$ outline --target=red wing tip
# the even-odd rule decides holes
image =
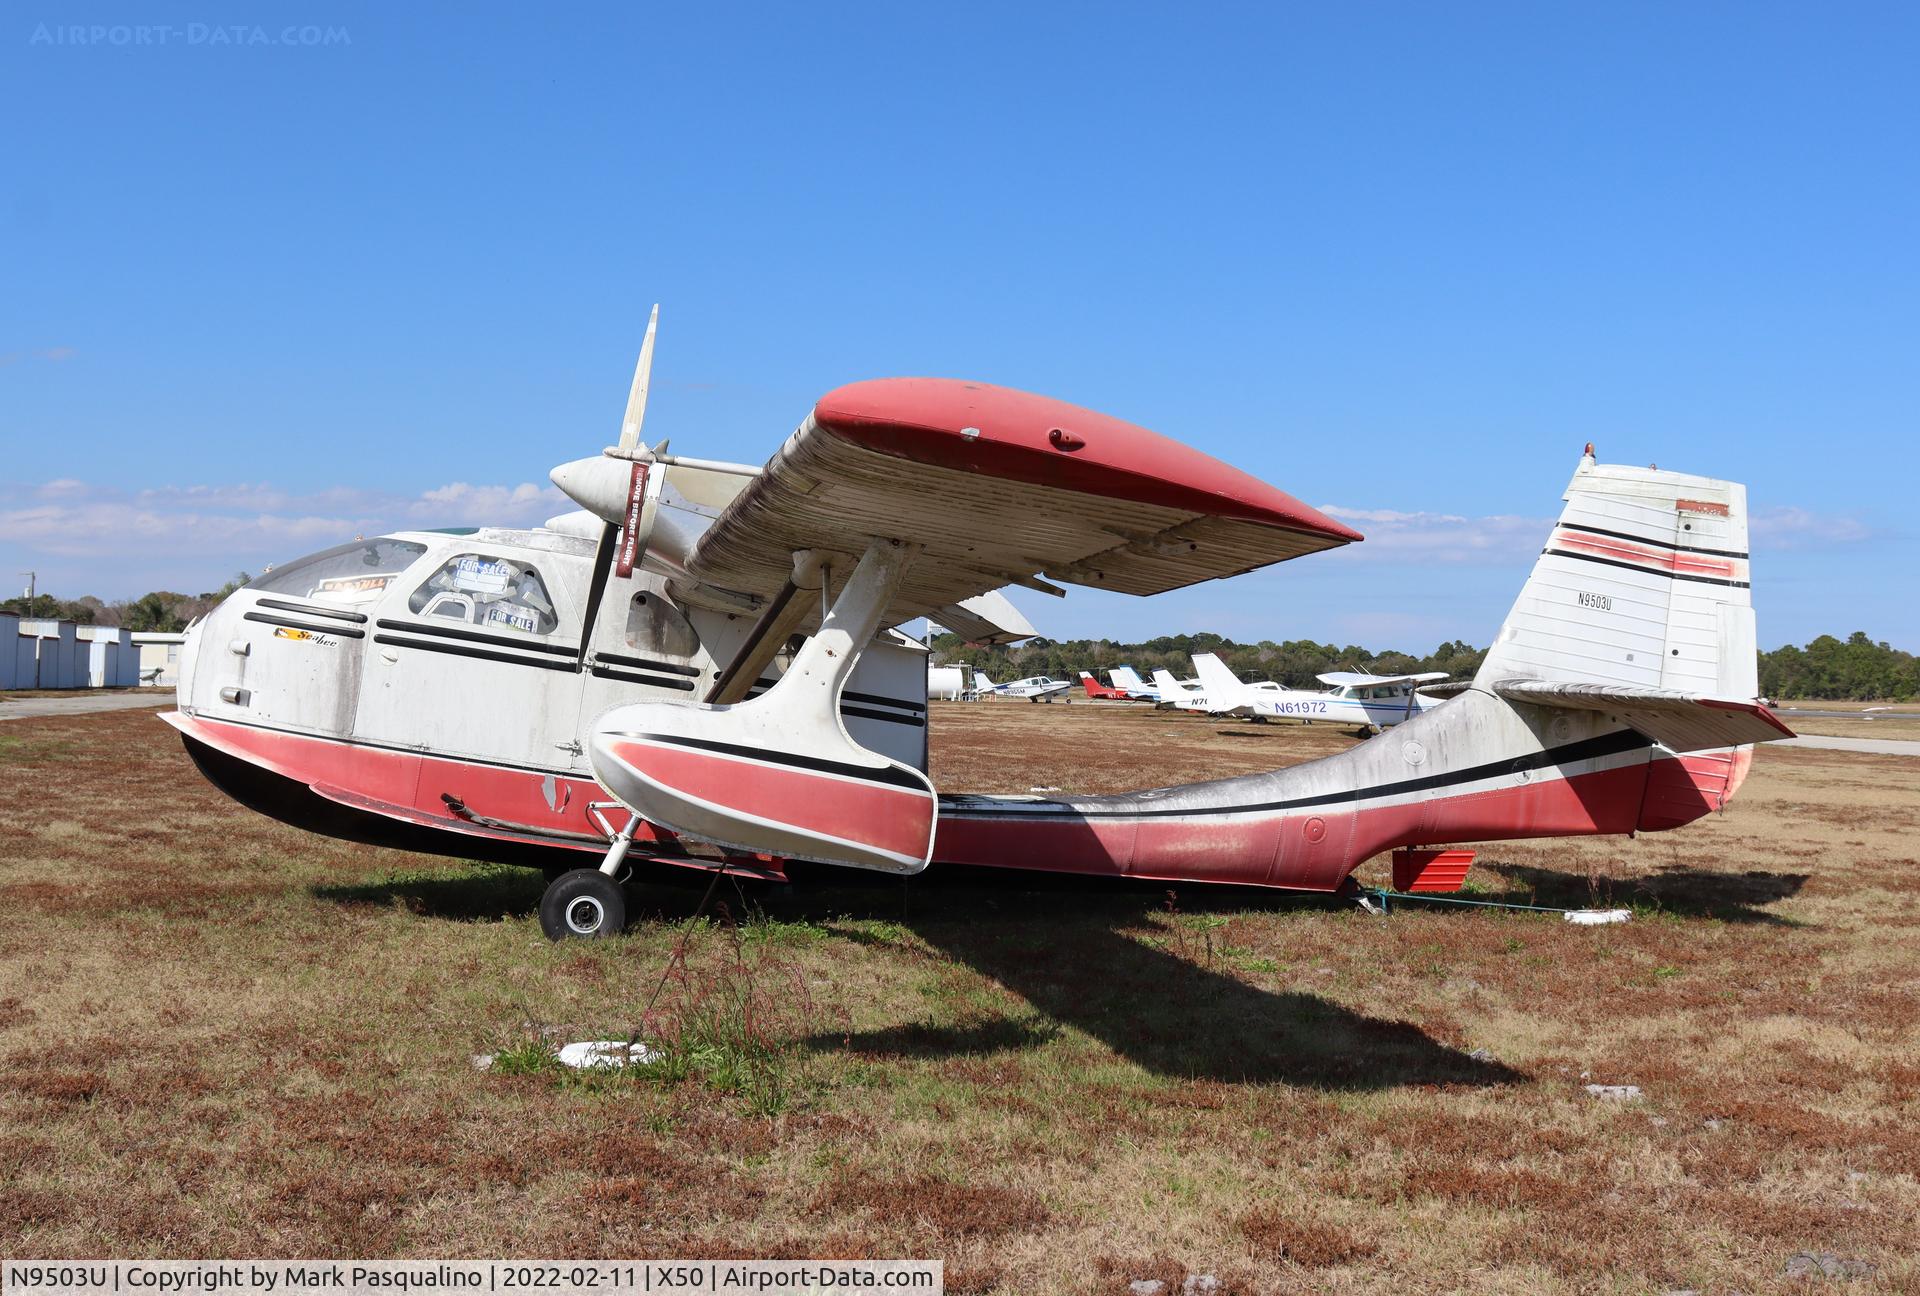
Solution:
[[[1188,444],[1115,417],[1046,396],[991,384],[940,378],[884,378],[848,383],[821,396],[813,409],[816,423],[855,436],[880,428],[914,429],[933,434],[927,447],[906,456],[971,462],[979,472],[977,455],[988,447],[1071,458],[1138,481],[1213,497],[1221,513],[1343,543],[1363,541],[1363,534],[1271,485]]]

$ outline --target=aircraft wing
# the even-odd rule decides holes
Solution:
[[[1491,691],[1509,700],[1545,706],[1604,712],[1678,753],[1760,743],[1794,735],[1764,704],[1748,700],[1725,699],[1664,689],[1597,684],[1550,683],[1545,681],[1512,679],[1494,682]]]
[[[1039,577],[1144,596],[1239,573],[1360,539],[1359,533],[1249,475],[1151,431],[1061,401],[985,384],[919,378],[858,382],[825,395],[759,474],[728,502],[687,557],[686,570],[701,586],[758,599],[773,597],[791,576],[797,550],[845,555],[831,579],[836,583],[874,539],[895,539],[921,546],[881,623],[888,626],[925,614],[945,623],[941,610],[1012,583],[1058,593]]]
[[[1427,672],[1397,675],[1378,675],[1355,672],[1329,672],[1315,676],[1318,680],[1333,687],[1352,686],[1372,686],[1407,682],[1428,683],[1447,680],[1447,672]]]
[[[1038,634],[1026,617],[999,592],[990,591],[932,612],[933,621],[959,635],[970,644],[1011,644]]]

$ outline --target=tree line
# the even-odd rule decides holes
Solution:
[[[1442,644],[1424,656],[1393,650],[1378,652],[1356,645],[1339,646],[1306,640],[1242,644],[1212,633],[1166,636],[1135,643],[1098,639],[1056,640],[1037,638],[1009,647],[968,645],[958,636],[945,632],[932,641],[936,659],[945,663],[968,663],[997,681],[1040,675],[1077,681],[1081,669],[1100,673],[1116,665],[1131,665],[1146,678],[1156,669],[1167,669],[1180,679],[1192,677],[1192,653],[1213,652],[1246,681],[1270,679],[1291,687],[1318,688],[1317,675],[1330,671],[1349,670],[1389,675],[1442,670],[1457,680],[1470,679],[1478,669],[1487,651],[1458,640]],[[1920,696],[1920,658],[1856,631],[1845,640],[1823,635],[1800,647],[1790,645],[1758,654],[1760,692],[1767,698],[1873,701],[1908,701]]]
[[[938,661],[969,664],[998,681],[1040,675],[1077,681],[1079,670],[1102,672],[1116,665],[1130,665],[1146,679],[1158,668],[1184,679],[1193,676],[1192,654],[1211,651],[1246,681],[1273,680],[1289,686],[1319,688],[1314,677],[1327,671],[1350,670],[1390,675],[1442,670],[1454,678],[1471,678],[1486,653],[1462,641],[1447,642],[1422,657],[1396,650],[1377,652],[1355,645],[1340,646],[1305,640],[1243,644],[1213,633],[1164,636],[1137,643],[1085,639],[1061,641],[1039,637],[1011,647],[967,645],[957,634],[936,635],[932,645]]]
[[[90,595],[68,601],[49,594],[37,594],[31,602],[23,595],[0,601],[0,612],[39,619],[72,621],[80,624],[122,628],[137,632],[179,632],[252,578],[241,571],[217,590],[193,595],[170,591],[152,591],[138,598],[108,602]]]
[[[1291,687],[1313,688],[1319,674],[1340,669],[1392,675],[1442,670],[1455,680],[1472,678],[1487,651],[1457,640],[1442,644],[1425,656],[1303,640],[1243,644],[1205,631],[1130,642],[1096,639],[1056,640],[1040,637],[1012,646],[971,646],[952,633],[939,634],[932,642],[936,661],[969,664],[999,681],[1042,674],[1076,681],[1079,670],[1102,672],[1116,665],[1131,665],[1146,678],[1157,668],[1190,678],[1192,653],[1213,652],[1247,681],[1271,679]],[[1856,631],[1843,640],[1825,634],[1802,646],[1787,645],[1758,655],[1760,694],[1770,698],[1904,702],[1920,697],[1920,658]],[[0,601],[0,612],[142,631],[178,632],[251,579],[243,571],[217,590],[193,595],[163,590],[109,603],[91,595],[69,601],[40,593],[30,605],[23,595]]]

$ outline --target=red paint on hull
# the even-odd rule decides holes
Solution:
[[[936,803],[926,792],[731,758],[667,744],[617,742],[610,745],[615,755],[633,770],[683,796],[758,819],[791,825],[805,832],[859,843],[879,851],[922,860],[932,829]]]
[[[1016,815],[946,816],[939,823],[934,862],[989,865],[1169,881],[1193,881],[1331,892],[1360,862],[1391,848],[1450,842],[1627,833],[1638,828],[1649,779],[1649,765],[1637,763],[1564,778],[1545,779],[1513,787],[1384,806],[1329,807],[1279,811],[1255,817],[1052,819]],[[1718,807],[1717,773],[1668,757],[1654,763],[1670,796],[1661,813],[1661,827],[1674,827]]]
[[[602,853],[606,842],[586,813],[587,803],[607,796],[594,780],[554,774],[553,804],[548,804],[545,773],[477,764],[172,713],[165,717],[184,733],[212,747],[298,783],[319,789],[330,799],[418,825],[466,835]],[[454,795],[473,815],[534,830],[520,833],[458,819],[441,794]],[[647,842],[665,839],[643,823],[635,840]]]
[[[1253,817],[1046,819],[1019,813],[947,814],[938,819],[933,861],[1179,882],[1206,882],[1331,892],[1360,863],[1383,850],[1440,843],[1648,831],[1677,827],[1720,808],[1732,797],[1751,764],[1752,750],[1744,749],[1652,761],[1501,789],[1389,806],[1297,809]],[[600,853],[605,847],[584,806],[606,794],[593,780],[556,775],[554,805],[547,805],[544,774],[388,750],[172,713],[163,717],[200,742],[304,785],[321,784],[371,802],[410,808],[405,821],[455,834]],[[826,816],[845,836],[851,804],[829,812],[820,798],[822,779],[804,779],[781,802],[788,813]],[[578,839],[499,831],[451,817],[440,793],[451,792],[476,814]],[[636,836],[639,842],[670,840],[672,835],[643,822]],[[933,814],[933,802],[904,789],[879,789],[902,801],[917,800]],[[756,806],[763,771],[755,767]],[[732,778],[744,784],[737,763]]]

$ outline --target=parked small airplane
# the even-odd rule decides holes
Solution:
[[[1308,691],[1243,683],[1214,653],[1194,654],[1193,663],[1215,713],[1248,716],[1257,720],[1280,717],[1352,725],[1377,730],[1399,723],[1442,701],[1418,693],[1420,686],[1447,680],[1445,672],[1384,676],[1350,672],[1328,672],[1315,677],[1333,687],[1328,692]]]
[[[1137,700],[1156,702],[1160,700],[1159,690],[1145,682],[1129,664],[1112,668],[1108,673],[1112,686],[1124,691]]]
[[[1205,689],[1198,680],[1177,680],[1169,671],[1158,669],[1151,674],[1158,696],[1157,707],[1165,709],[1210,713],[1214,710],[1214,706]]]
[[[1148,430],[1056,400],[975,382],[924,378],[857,382],[825,394],[763,467],[687,458],[639,441],[655,331],[650,323],[617,445],[551,474],[582,510],[538,528],[408,531],[349,542],[288,563],[231,595],[186,635],[174,724],[203,773],[243,804],[317,832],[390,846],[548,866],[540,922],[551,938],[610,936],[625,925],[623,881],[640,862],[779,876],[797,858],[910,875],[935,862],[1331,891],[1378,852],[1464,841],[1635,832],[1678,827],[1723,806],[1740,786],[1756,742],[1790,735],[1757,695],[1744,487],[1726,481],[1580,460],[1544,552],[1469,690],[1379,741],[1278,771],[1109,797],[939,794],[928,775],[925,647],[892,628],[929,616],[975,642],[1014,642],[1034,632],[997,591],[1010,583],[1060,593],[1053,580],[1148,596],[1359,541],[1358,533],[1269,485]]]
[[[1051,702],[1053,698],[1067,692],[1071,687],[1071,681],[1057,680],[1047,676],[1034,676],[997,686],[993,690],[1001,696],[1025,698],[1031,702]]]
[[[1088,697],[1097,700],[1122,701],[1158,701],[1158,694],[1150,690],[1136,692],[1119,685],[1117,679],[1113,685],[1103,684],[1092,672],[1080,671],[1079,678]],[[1118,674],[1114,672],[1109,672],[1111,678]]]

